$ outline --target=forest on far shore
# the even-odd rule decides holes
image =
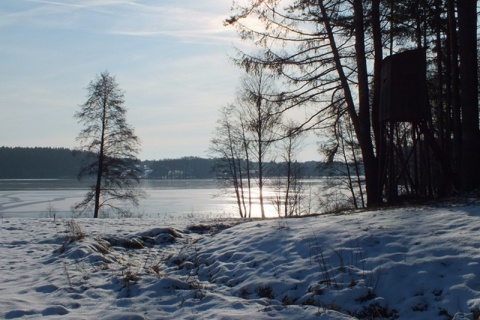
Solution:
[[[25,147],[0,147],[0,179],[76,179],[86,152],[77,152],[67,148],[35,147],[31,148]],[[150,179],[208,179],[218,177],[219,173],[214,170],[216,160],[197,157],[184,157],[177,159],[147,160],[140,161],[143,172],[142,177]],[[308,178],[320,177],[330,174],[341,174],[341,165],[337,163],[327,165],[322,162],[310,161],[302,163],[301,177]],[[276,168],[282,166],[281,162],[271,162],[268,171],[270,176],[274,176],[276,172],[280,172]]]

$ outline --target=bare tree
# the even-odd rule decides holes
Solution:
[[[245,129],[246,140],[249,141],[250,146],[249,150],[252,158],[257,165],[259,196],[261,215],[265,219],[264,195],[265,173],[268,154],[272,145],[278,138],[278,133],[275,131],[280,127],[282,114],[278,110],[278,104],[271,100],[274,89],[274,77],[266,71],[260,68],[252,68],[243,78],[241,84],[241,90],[238,97],[242,110],[242,117],[243,121],[246,125]]]
[[[250,178],[248,170],[248,142],[245,138],[241,119],[239,119],[240,114],[235,105],[230,105],[221,109],[220,116],[214,137],[211,141],[209,150],[217,159],[214,170],[219,174],[219,181],[228,183],[222,185],[226,188],[233,187],[236,198],[237,207],[241,218],[247,217],[247,210],[250,217],[251,213],[251,203]],[[244,176],[247,176],[248,188],[248,199],[249,205],[247,209],[245,197]],[[247,160],[247,170],[243,170],[243,165],[245,157]]]
[[[244,159],[245,167],[244,165],[245,171],[245,175],[242,176],[242,180],[246,178],[246,186],[248,194],[247,196],[248,202],[248,218],[251,218],[252,210],[252,179],[251,164],[249,148],[250,148],[250,143],[247,139],[246,134],[246,125],[243,119],[240,116],[239,121],[240,126],[241,146],[243,151]],[[247,205],[245,202],[245,197],[242,192],[242,198],[245,210],[245,215],[247,212]],[[242,185],[243,187],[243,182]]]
[[[277,109],[277,104],[269,99],[272,95],[274,81],[272,75],[261,69],[251,69],[242,79],[235,103],[222,109],[215,135],[211,142],[210,151],[217,159],[216,171],[220,173],[234,190],[236,196],[238,209],[241,217],[251,217],[253,204],[252,183],[255,175],[258,186],[261,217],[265,219],[264,197],[265,173],[268,155],[271,150],[271,146],[279,139],[276,130],[280,127],[281,115]]]
[[[299,215],[301,211],[302,182],[300,180],[300,176],[302,168],[296,158],[301,147],[303,139],[303,135],[294,129],[297,127],[293,122],[290,122],[285,129],[285,137],[281,142],[281,155],[284,165],[284,170],[283,174],[285,181],[282,185],[284,189],[283,196],[283,213],[286,218],[295,214]]]
[[[348,117],[343,117],[339,115],[334,127],[330,128],[332,132],[328,132],[330,138],[321,148],[325,155],[328,164],[333,166],[331,172],[333,177],[328,184],[330,188],[333,188],[345,190],[345,195],[350,193],[350,197],[340,206],[344,206],[353,205],[354,208],[365,207],[363,175],[361,161],[361,155],[359,146],[354,134],[353,129]],[[342,165],[334,164],[334,159],[338,159]],[[337,178],[345,176],[345,180]]]
[[[118,205],[119,202],[130,202],[137,206],[139,198],[144,196],[143,191],[137,188],[139,180],[139,161],[136,156],[139,150],[140,142],[133,129],[126,121],[126,111],[123,91],[119,87],[114,76],[112,76],[107,72],[102,72],[87,88],[88,93],[87,100],[74,117],[85,126],[76,138],[80,143],[79,149],[87,152],[91,155],[81,168],[79,178],[86,177],[95,177],[95,183],[82,201],[74,206],[75,211],[84,212],[93,207],[93,217],[98,219],[100,210],[105,207],[110,208],[123,215],[128,214],[128,210]]]

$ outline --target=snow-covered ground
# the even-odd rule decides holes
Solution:
[[[57,219],[4,218],[0,220],[0,318],[11,319],[51,319],[356,319],[478,319],[480,305],[480,206],[476,205],[447,206],[381,210],[340,215],[329,215],[292,219],[259,220],[241,223],[237,221],[152,220],[130,219],[125,220]]]

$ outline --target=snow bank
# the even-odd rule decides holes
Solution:
[[[40,317],[60,319],[243,319],[247,316],[253,319],[406,319],[473,319],[478,316],[480,307],[480,206],[460,206],[458,207],[395,209],[349,214],[246,222],[238,224],[238,220],[219,221],[99,220],[87,219],[67,220],[3,218],[0,225],[0,317],[7,319],[35,319]]]

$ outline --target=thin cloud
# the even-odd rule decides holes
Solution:
[[[110,34],[141,37],[163,37],[165,36],[186,39],[199,38],[223,42],[228,41],[234,41],[236,37],[232,29],[224,27],[222,23],[224,16],[220,14],[205,12],[201,10],[176,6],[143,6],[136,8],[139,9],[126,17],[126,19],[122,25],[116,24],[108,31]]]
[[[114,35],[136,37],[174,37],[186,41],[233,42],[238,39],[233,29],[223,25],[223,21],[227,17],[229,8],[224,0],[215,0],[209,1],[217,5],[211,7],[206,11],[204,2],[190,1],[164,1],[160,4],[148,4],[144,1],[124,0],[83,0],[64,2],[52,0],[30,0],[29,2],[37,5],[32,8],[31,6],[24,10],[19,10],[12,12],[0,12],[0,26],[29,23],[46,27],[90,30],[94,32]],[[211,11],[212,7],[218,8],[216,13]],[[45,19],[48,15],[49,19]]]
[[[77,3],[68,3],[56,1],[44,0],[31,0],[31,2],[65,7],[84,8],[88,8],[108,6],[123,4],[132,5],[138,5],[137,1],[119,0],[101,0],[81,1],[77,1]]]

